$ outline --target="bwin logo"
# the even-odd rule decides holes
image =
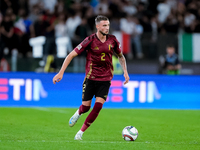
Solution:
[[[34,100],[35,101],[39,101],[40,99],[40,97],[45,98],[47,97],[47,93],[44,89],[41,80],[37,79],[32,80],[32,79],[13,79],[14,78],[10,79],[2,78],[0,79],[1,83],[1,88],[5,90],[1,91],[3,90],[0,90],[0,100],[5,100],[9,99],[7,92],[8,92],[8,85],[12,87],[13,87],[13,100],[18,101],[20,100],[21,92],[21,87],[24,86],[25,86],[25,100],[28,101]]]

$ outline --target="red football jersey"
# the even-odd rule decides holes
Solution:
[[[113,71],[112,58],[113,52],[117,53],[117,54],[121,53],[121,48],[120,44],[114,35],[107,35],[107,38],[105,42],[103,43],[99,40],[96,34],[97,33],[94,33],[83,40],[74,50],[79,54],[84,51],[88,52],[87,53],[86,64],[85,70],[86,68],[86,78],[93,80],[100,81],[111,81],[113,77]]]

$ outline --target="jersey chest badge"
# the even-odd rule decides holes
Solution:
[[[110,44],[108,46],[109,51],[110,50],[114,47]]]

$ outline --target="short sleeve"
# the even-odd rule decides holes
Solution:
[[[85,38],[75,49],[74,49],[78,55],[82,53],[91,42],[91,41],[90,37]]]
[[[122,52],[121,45],[117,39],[116,38],[115,36],[115,42],[116,44],[114,49],[115,53],[120,54]]]

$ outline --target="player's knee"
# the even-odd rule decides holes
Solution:
[[[89,111],[91,106],[88,106],[82,105],[81,110],[82,113],[85,113]]]

